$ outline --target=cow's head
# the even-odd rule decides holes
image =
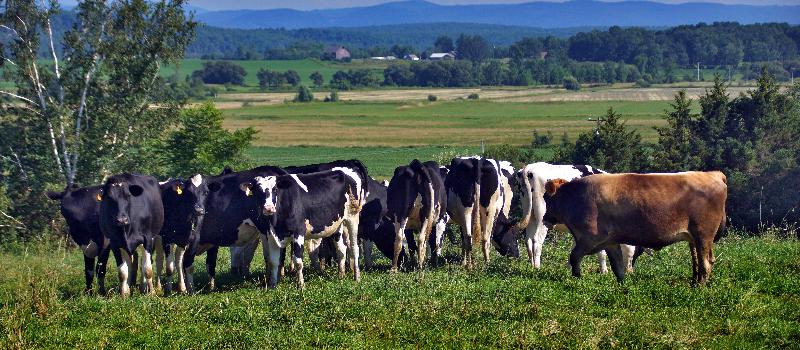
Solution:
[[[260,209],[264,215],[271,216],[277,212],[278,198],[278,189],[288,187],[286,181],[280,181],[278,176],[268,176],[264,177],[258,176],[251,181],[240,185],[241,190],[248,196],[254,196],[257,202],[261,207]]]
[[[555,179],[547,181],[545,185],[545,191],[546,195],[551,197],[555,195],[560,187],[567,183],[568,183],[568,181],[564,179]]]
[[[197,174],[183,182],[183,190],[184,202],[186,206],[191,206],[193,216],[198,217],[205,214],[205,202],[209,193],[208,182],[206,178],[199,174]]]
[[[504,218],[498,218],[495,224],[492,235],[492,243],[500,254],[507,257],[520,258],[515,223]]]
[[[106,208],[105,212],[109,215],[113,225],[123,227],[131,224],[131,211],[134,198],[142,195],[144,191],[143,187],[123,181],[119,182],[110,182],[105,185],[101,199],[102,205]]]

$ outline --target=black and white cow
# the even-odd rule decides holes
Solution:
[[[436,229],[433,240],[432,257],[435,263],[437,252],[441,251],[438,246],[441,242],[448,219],[446,212],[447,199],[439,165],[435,162],[423,163],[415,159],[407,166],[401,166],[396,168],[388,187],[387,210],[386,215],[393,225],[395,234],[392,270],[396,271],[398,267],[398,262],[407,230],[416,230],[418,234],[415,240],[417,248],[418,268],[424,267],[426,250],[431,232]]]
[[[372,244],[374,243],[380,252],[388,258],[392,259],[394,255],[394,227],[390,220],[385,216],[387,212],[387,193],[388,183],[379,182],[369,177],[367,181],[368,183],[368,195],[365,203],[361,211],[359,223],[359,236],[364,250],[363,254],[366,268],[370,269],[372,266]],[[404,249],[400,254],[399,264],[406,260],[406,254]]]
[[[594,174],[603,174],[607,172],[588,165],[555,165],[543,162],[537,162],[526,166],[518,171],[516,175],[517,181],[520,188],[523,213],[518,228],[526,230],[526,244],[528,255],[531,265],[538,269],[541,265],[541,250],[548,231],[548,226],[552,226],[544,221],[546,209],[544,188],[547,180],[562,179],[569,181]],[[628,245],[621,245],[627,269],[632,270],[634,258],[639,256],[643,250],[636,251],[636,247]],[[600,272],[605,274],[608,270],[606,263],[606,252],[602,249],[597,255],[600,266]]]
[[[181,267],[183,264],[184,254],[192,236],[197,234],[197,229],[201,226],[205,211],[205,205],[208,189],[207,177],[197,174],[187,180],[175,179],[160,183],[161,196],[164,208],[164,223],[160,233],[155,239],[157,288],[161,288],[162,282],[162,266],[166,260],[165,292],[172,292],[172,277],[177,263],[178,269],[178,290],[184,293],[188,291],[186,285],[184,271]]]
[[[119,271],[120,293],[124,298],[130,294],[128,282],[129,266],[135,268],[131,257],[138,248],[142,248],[140,259],[141,276],[140,289],[143,293],[154,293],[153,273],[151,257],[154,247],[154,238],[161,230],[164,218],[164,211],[157,180],[149,176],[124,173],[112,176],[107,179],[102,188],[99,219],[101,231],[110,240],[110,247],[117,261]]]
[[[488,263],[490,242],[495,231],[495,222],[505,206],[509,208],[513,195],[508,178],[503,175],[503,171],[513,173],[513,168],[509,162],[486,159],[479,157],[463,157],[453,159],[449,167],[449,172],[445,181],[448,194],[448,204],[447,208],[451,218],[460,226],[462,235],[462,264],[466,266],[472,266],[472,244],[481,242],[484,255],[484,261]],[[512,245],[516,245],[512,229],[501,233],[493,240],[501,251],[514,252]]]
[[[348,235],[341,235],[337,243],[337,253],[340,277],[345,274],[345,257],[349,255],[353,268],[355,280],[360,281],[358,236],[359,215],[366,198],[361,177],[351,169],[343,167],[321,172],[308,174],[294,174],[278,176],[255,177],[244,190],[249,194],[251,190],[254,197],[262,204],[260,208],[264,215],[270,217],[270,232],[261,236],[263,249],[269,259],[270,273],[268,287],[276,287],[278,275],[280,252],[291,240],[293,257],[296,268],[298,287],[303,288],[304,284],[303,269],[303,247],[305,238],[324,238],[339,232],[340,225],[346,225]]]
[[[105,284],[105,276],[109,254],[109,241],[100,230],[99,215],[100,202],[102,190],[101,186],[71,187],[61,192],[48,191],[46,195],[50,200],[59,200],[61,213],[67,223],[69,235],[80,248],[84,256],[84,268],[86,284],[85,292],[89,293],[92,289],[95,272],[97,277],[98,291],[101,295],[106,293]]]
[[[207,253],[206,263],[209,276],[209,289],[215,289],[216,263],[217,254],[220,246],[236,246],[241,247],[258,240],[260,234],[268,231],[269,223],[260,210],[260,205],[253,195],[248,196],[243,189],[243,184],[249,184],[254,177],[261,176],[271,176],[287,174],[284,170],[278,167],[270,166],[262,166],[250,170],[225,173],[207,179],[208,192],[205,203],[205,214],[196,235],[191,238],[184,255],[183,266],[187,288],[191,290],[193,284],[194,260],[197,255]]]

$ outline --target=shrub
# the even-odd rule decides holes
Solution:
[[[581,86],[577,79],[572,76],[568,76],[564,78],[564,81],[563,85],[565,89],[572,91],[576,91],[580,90]]]
[[[225,61],[212,61],[203,63],[203,69],[192,72],[192,78],[198,78],[207,84],[224,84],[228,83],[236,85],[244,85],[244,78],[247,74],[244,68],[236,64]]]
[[[314,100],[314,98],[313,94],[309,88],[303,85],[301,85],[298,90],[298,92],[296,96],[293,101],[296,102],[310,102]]]
[[[339,97],[337,91],[334,90],[330,92],[330,95],[325,97],[324,102],[337,102],[339,101]]]
[[[549,145],[553,139],[553,135],[551,131],[549,131],[544,135],[539,134],[538,130],[534,130],[533,133],[531,144],[532,147],[537,148],[543,147]]]
[[[635,84],[636,87],[645,88],[647,88],[651,86],[651,84],[649,81],[642,79],[638,79]]]
[[[468,96],[467,98],[471,100],[477,100],[479,99],[479,95],[477,93],[473,93],[469,95]]]
[[[438,100],[438,97],[436,95],[430,94],[427,98],[429,102],[434,102]]]

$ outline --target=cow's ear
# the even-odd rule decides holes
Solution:
[[[547,181],[545,188],[546,194],[550,195],[548,196],[553,196],[561,186],[568,182],[568,181],[558,178],[560,179],[555,179]]]
[[[252,187],[252,183],[250,182],[244,182],[239,185],[239,187],[245,194],[248,197],[253,195]]]
[[[130,185],[129,188],[130,193],[135,197],[136,197],[140,196],[143,192],[144,190],[141,186],[137,185]]]
[[[102,201],[102,199],[103,191],[101,190],[95,194],[94,199],[98,202]]]
[[[61,192],[47,191],[45,194],[49,199],[54,200],[61,200],[65,194],[67,192]]]
[[[277,178],[276,183],[276,187],[279,189],[285,189],[289,188],[295,183],[294,180],[290,179],[287,177],[282,176]]]

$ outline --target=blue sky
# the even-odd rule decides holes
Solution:
[[[251,9],[290,8],[305,10],[327,8],[337,8],[359,6],[366,6],[395,1],[398,0],[293,0],[291,1],[281,0],[190,0],[191,5],[210,10]],[[709,2],[729,4],[768,5],[800,5],[800,0],[703,0],[700,2]],[[458,4],[479,4],[502,3],[515,3],[530,2],[533,0],[427,0],[435,3],[447,5]],[[649,0],[665,3],[684,3],[693,1],[681,0]],[[62,4],[73,5],[76,1],[74,0],[62,0]],[[628,1],[626,0],[603,0],[606,1]],[[562,1],[560,0],[545,0],[548,1]]]

